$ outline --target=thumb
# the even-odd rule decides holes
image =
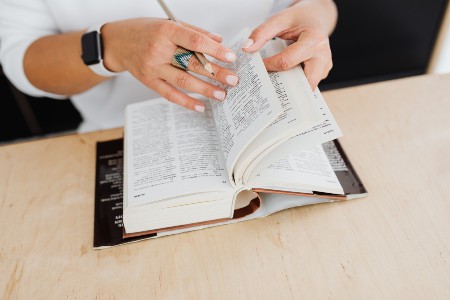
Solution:
[[[281,32],[288,29],[288,25],[284,22],[275,16],[269,19],[255,29],[253,31],[250,35],[248,40],[243,44],[243,50],[246,52],[253,52],[257,51],[263,47],[267,41],[277,36]]]

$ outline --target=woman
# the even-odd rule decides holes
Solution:
[[[297,1],[251,0],[247,1],[165,0],[177,17],[185,22],[183,26],[169,21],[156,0],[95,0],[60,1],[56,0],[1,0],[0,5],[0,59],[5,73],[20,90],[34,96],[47,96],[55,98],[65,98],[69,96],[84,118],[80,131],[115,127],[123,125],[123,110],[127,104],[161,96],[177,104],[200,112],[204,110],[203,103],[186,93],[193,92],[218,100],[226,99],[223,89],[202,80],[173,65],[174,54],[179,47],[204,53],[222,61],[233,61],[236,55],[220,42],[229,40],[245,27],[255,28],[244,47],[244,51],[253,52],[259,50],[266,41],[276,36],[295,42],[278,55],[265,59],[267,70],[284,70],[303,62],[305,73],[313,89],[328,73],[332,66],[328,35],[334,28],[338,16],[333,0],[307,0]],[[89,66],[88,56],[92,54],[92,43],[96,42],[94,35],[85,35],[96,31],[100,32],[103,50],[102,61]],[[239,80],[231,71],[214,65],[215,80],[234,86]],[[206,76],[211,76],[192,56],[187,70]]]

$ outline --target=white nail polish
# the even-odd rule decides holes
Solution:
[[[234,62],[236,59],[236,55],[234,53],[230,52],[226,52],[225,55],[226,60],[230,62]]]
[[[203,112],[205,111],[205,107],[201,105],[195,105],[194,107],[195,111],[199,112]]]
[[[247,39],[244,43],[242,47],[244,49],[248,48],[252,45],[254,44],[254,40],[252,39]]]
[[[225,92],[216,90],[216,91],[213,92],[213,96],[217,99],[220,100],[224,100],[225,98],[225,94],[226,96]]]
[[[235,86],[236,85],[238,81],[238,77],[233,75],[227,75],[225,79],[228,84],[232,86]]]

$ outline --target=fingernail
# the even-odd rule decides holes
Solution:
[[[225,92],[217,90],[213,92],[213,95],[216,99],[224,101],[222,100],[224,100],[226,95]]]
[[[249,48],[250,46],[254,44],[254,40],[249,38],[249,39],[246,40],[243,45],[242,48],[243,49]]]
[[[225,55],[225,59],[230,62],[234,62],[236,59],[236,55],[234,53],[230,52],[226,52]]]
[[[203,112],[205,111],[205,107],[201,105],[195,105],[194,107],[195,111],[199,112]]]
[[[238,81],[238,77],[234,75],[227,75],[225,79],[228,84],[232,86],[235,86],[236,85]]]
[[[219,38],[223,39],[222,35],[216,33],[212,33],[213,35]]]

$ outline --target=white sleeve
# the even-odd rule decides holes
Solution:
[[[41,90],[33,86],[26,77],[23,66],[23,61],[24,55],[30,44],[39,38],[45,36],[59,33],[58,28],[44,0],[0,0],[0,60],[5,74],[12,83],[21,91],[29,95],[39,97],[65,98],[66,96],[52,94]]]

